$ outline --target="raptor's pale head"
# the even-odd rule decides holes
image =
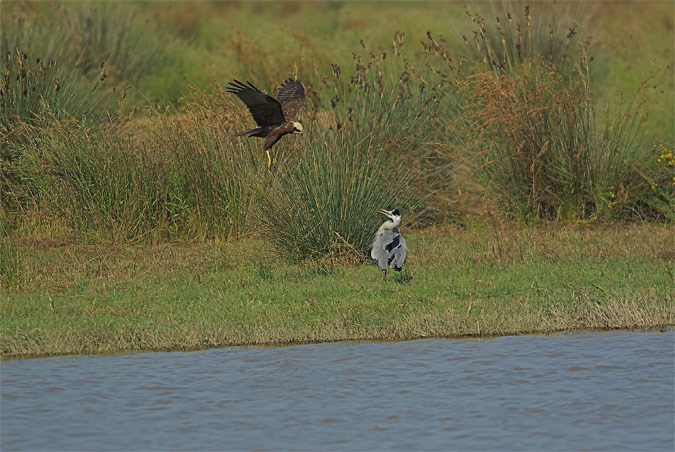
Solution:
[[[303,127],[301,123],[299,122],[295,122],[295,120],[292,124],[294,129],[293,128],[293,133],[303,135]]]

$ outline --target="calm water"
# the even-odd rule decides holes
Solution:
[[[392,343],[337,343],[278,348],[239,347],[188,353],[150,353],[102,357],[71,357],[1,362],[1,450],[228,450],[232,449],[429,450],[524,450],[674,450],[675,329],[664,333],[635,333],[627,332],[549,336],[503,337],[485,341],[429,340]]]

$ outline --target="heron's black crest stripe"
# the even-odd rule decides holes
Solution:
[[[397,216],[401,215],[400,214],[399,210],[396,208],[392,211],[392,215]]]

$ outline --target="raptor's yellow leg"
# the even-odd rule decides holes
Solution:
[[[275,162],[276,164],[275,158],[274,160],[272,152],[274,152],[274,151],[270,152],[270,150],[267,150],[266,153],[268,160],[268,168],[272,168],[271,167]]]

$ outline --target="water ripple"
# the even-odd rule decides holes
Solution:
[[[185,353],[150,353],[103,357],[72,357],[2,362],[1,367],[1,450],[230,450],[234,449],[353,450],[517,450],[674,450],[675,418],[675,330],[664,333],[614,333],[503,337],[485,341],[430,340],[389,343],[353,343],[319,344],[283,348],[240,347]]]

